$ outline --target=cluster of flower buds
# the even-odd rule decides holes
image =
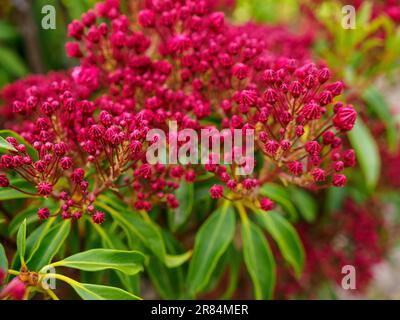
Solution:
[[[78,219],[87,212],[97,224],[103,222],[105,215],[94,208],[96,197],[106,190],[112,190],[137,209],[149,211],[154,205],[165,204],[173,209],[180,205],[174,194],[183,178],[190,184],[204,170],[218,177],[222,184],[215,185],[210,191],[213,198],[224,197],[224,184],[234,197],[248,197],[259,200],[259,206],[268,211],[275,205],[268,198],[258,199],[258,186],[277,179],[313,188],[326,182],[342,187],[346,182],[343,168],[355,165],[354,152],[342,150],[342,140],[337,135],[353,128],[356,113],[352,107],[333,102],[343,89],[342,82],[327,83],[330,76],[329,70],[307,62],[312,35],[296,36],[281,28],[252,25],[232,26],[224,19],[224,13],[211,11],[212,1],[179,0],[143,1],[134,21],[120,13],[119,0],[105,0],[68,26],[68,35],[74,40],[66,44],[67,55],[80,59],[80,64],[67,73],[32,77],[15,83],[3,91],[7,105],[2,111],[10,121],[6,126],[21,134],[36,150],[36,158],[26,152],[28,147],[8,139],[17,151],[11,151],[1,159],[1,171],[13,171],[36,186],[36,195],[55,198],[62,202],[60,211],[63,218]],[[210,154],[210,162],[203,167],[177,164],[148,164],[145,156],[147,149],[158,140],[147,141],[146,136],[150,129],[168,130],[169,121],[175,121],[179,129],[241,129],[244,139],[249,129],[255,130],[257,152],[264,153],[263,170],[240,176],[235,174],[235,164],[225,164],[213,160],[226,158]],[[52,215],[47,208],[39,208],[38,215],[42,220]],[[245,157],[243,167],[254,167],[255,157]],[[0,181],[2,186],[16,187],[2,174]],[[241,150],[233,149],[230,156],[238,154]]]

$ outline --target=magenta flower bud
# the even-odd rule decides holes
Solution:
[[[140,168],[138,173],[142,178],[147,179],[151,176],[152,170],[152,168],[150,164],[142,164]]]
[[[174,53],[181,53],[189,49],[192,45],[192,43],[189,37],[185,35],[181,34],[179,35],[177,35],[173,38],[172,39],[169,44],[170,50]]]
[[[23,113],[26,109],[25,103],[24,103],[20,101],[14,101],[12,107],[12,111],[15,113]]]
[[[82,54],[79,43],[75,42],[67,42],[65,46],[66,50],[67,56],[73,58],[78,58],[82,57]]]
[[[322,84],[329,80],[330,76],[331,76],[330,72],[328,68],[324,68],[320,70],[317,75],[318,79],[318,81]]]
[[[73,163],[71,158],[69,157],[64,157],[60,159],[60,166],[63,170],[67,170],[67,169],[71,168],[71,167]]]
[[[89,205],[87,208],[87,212],[91,214],[92,213],[94,212],[94,206],[93,205]]]
[[[338,187],[344,187],[347,181],[347,179],[345,175],[341,174],[334,174],[333,177],[332,182],[333,186]]]
[[[210,24],[216,29],[220,29],[222,26],[223,28],[225,18],[224,17],[224,13],[222,12],[215,12],[211,14],[209,20],[210,18]]]
[[[321,93],[319,97],[319,102],[321,106],[323,106],[327,105],[332,102],[333,98],[332,93],[329,91],[325,91]]]
[[[211,197],[214,199],[218,199],[222,197],[223,195],[223,191],[224,191],[222,186],[220,185],[215,184],[210,190]]]
[[[71,215],[72,219],[77,220],[79,220],[82,216],[82,212],[80,211],[76,211]]]
[[[30,156],[24,156],[22,160],[25,165],[30,165],[32,162],[32,160]]]
[[[240,63],[236,63],[232,68],[232,73],[237,79],[242,80],[248,77],[249,73],[249,68],[244,64]]]
[[[0,162],[3,167],[10,169],[14,168],[14,163],[13,156],[12,156],[8,154],[4,154],[1,158],[1,162]]]
[[[68,37],[70,37],[74,38],[78,40],[80,39],[83,33],[84,28],[83,24],[76,20],[73,20],[68,26]]]
[[[9,181],[6,175],[2,174],[0,174],[0,187],[5,188],[3,187],[8,187],[9,185]]]
[[[149,28],[154,26],[155,24],[155,15],[153,11],[145,9],[146,10],[141,10],[138,15],[138,21],[141,26],[145,28]]]
[[[327,85],[325,89],[330,91],[333,95],[333,96],[337,96],[340,95],[344,87],[343,82],[339,81],[332,84]]]
[[[291,144],[289,140],[282,140],[280,144],[280,147],[283,149],[281,150],[287,151],[291,146]]]
[[[317,155],[321,151],[321,147],[317,141],[310,141],[305,144],[305,149],[309,154],[313,155]]]
[[[267,89],[264,93],[264,98],[266,102],[270,104],[274,104],[277,101],[278,95],[276,91],[277,90],[271,89]]]
[[[37,212],[37,216],[38,216],[40,220],[45,220],[49,218],[50,214],[50,212],[48,208],[46,207],[42,207],[44,208],[39,208]]]
[[[83,14],[81,18],[83,24],[87,27],[89,27],[95,23],[97,18],[94,10],[89,10],[88,12]]]
[[[279,143],[277,141],[273,140],[270,140],[265,143],[265,151],[270,155],[275,155],[279,147]]]
[[[84,178],[85,171],[81,168],[76,168],[71,175],[71,179],[74,183],[79,184]]]
[[[275,203],[270,199],[266,197],[265,197],[260,200],[260,205],[261,209],[265,211],[269,211],[273,209],[275,207]]]
[[[104,213],[100,211],[97,211],[92,214],[92,219],[94,223],[98,224],[102,224],[105,220],[105,215]]]
[[[291,173],[296,176],[298,176],[302,174],[303,172],[303,168],[302,164],[298,161],[292,161],[288,164],[288,168]]]
[[[343,107],[338,110],[338,111],[333,119],[334,124],[337,129],[343,131],[347,131],[351,130],[354,126],[357,117],[357,113],[353,108],[349,107]]]
[[[39,194],[43,196],[47,196],[50,195],[53,190],[53,186],[47,182],[40,182],[36,187],[37,190]]]
[[[61,218],[64,220],[70,219],[71,218],[71,214],[66,210],[64,210],[61,215]]]
[[[346,150],[343,154],[344,163],[345,167],[354,167],[356,162],[356,158],[355,153],[353,149],[348,149],[350,150]]]
[[[326,174],[324,170],[320,168],[315,168],[311,171],[311,175],[313,176],[315,182],[319,182],[327,180],[326,179]]]
[[[334,163],[334,170],[337,172],[339,172],[343,170],[344,168],[344,162],[342,161],[338,161]]]
[[[329,145],[332,144],[335,137],[335,134],[331,131],[327,131],[325,132],[324,132],[322,136],[323,140],[323,142],[325,145]]]
[[[185,176],[185,180],[188,182],[194,182],[196,178],[196,175],[194,171],[192,170],[191,170],[187,172]]]
[[[42,160],[38,160],[38,161],[34,163],[34,166],[37,171],[42,173],[46,170],[47,166],[46,162]]]
[[[267,69],[262,73],[262,77],[261,75],[263,81],[267,83],[265,84],[273,84],[277,80],[277,76],[275,71],[271,69]]]
[[[4,288],[0,293],[0,298],[6,297],[10,297],[15,300],[20,300],[24,299],[26,292],[26,286],[24,282],[19,279],[19,277],[14,277],[16,278],[12,279],[10,283],[4,287]]]
[[[301,137],[304,133],[304,127],[302,126],[297,126],[295,132],[297,137]]]
[[[235,190],[237,186],[237,182],[234,180],[232,179],[228,181],[227,182],[226,184],[228,189],[233,191],[234,190]]]
[[[243,187],[247,190],[250,190],[255,187],[254,181],[252,179],[248,178],[247,178],[242,181],[242,183]]]
[[[321,111],[321,107],[318,104],[314,102],[309,102],[311,103],[307,103],[303,108],[301,112],[302,116],[303,116],[308,120],[313,120],[320,119],[322,110]]]
[[[293,82],[290,87],[290,91],[291,95],[295,98],[299,97],[302,93],[303,89],[301,83],[298,81],[293,81]]]

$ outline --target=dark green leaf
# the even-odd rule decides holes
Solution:
[[[24,219],[24,220],[20,226],[17,235],[17,247],[21,262],[24,261],[26,246],[26,219]]]
[[[181,183],[178,189],[175,193],[175,195],[180,204],[178,208],[168,210],[168,220],[169,226],[172,231],[176,231],[185,224],[190,215],[192,211],[193,205],[194,190],[193,183],[181,182]]]
[[[133,275],[143,270],[143,265],[146,257],[141,253],[137,251],[129,251],[106,249],[93,249],[87,251],[81,252],[51,264],[54,267],[60,266],[88,271],[96,271],[108,269],[112,269],[117,270],[129,275]]]
[[[276,278],[276,268],[274,258],[268,243],[259,227],[255,225],[252,222],[248,221],[243,223],[241,227],[243,246],[244,261],[253,283],[255,298],[258,299],[271,299],[273,294]]]
[[[360,119],[358,119],[353,129],[347,133],[350,140],[351,144],[355,150],[357,158],[358,163],[359,163],[364,176],[366,185],[369,191],[374,190],[377,184],[380,175],[381,163],[378,146],[377,145],[369,130]]]
[[[50,263],[50,262],[60,249],[63,244],[69,233],[71,224],[70,220],[65,220],[65,221],[57,223],[45,236],[41,242],[37,250],[31,259],[27,262],[30,270],[34,271],[38,271],[44,266]]]
[[[200,228],[196,236],[195,241],[193,256],[189,266],[189,270],[187,280],[187,284],[190,292],[194,294],[199,292],[205,287],[209,280],[211,274],[216,266],[218,261],[227,248],[233,238],[235,230],[235,213],[231,205],[226,201],[219,209],[212,214]]]
[[[259,209],[256,216],[258,221],[270,234],[275,241],[276,241],[284,259],[294,268],[297,277],[300,277],[304,265],[305,255],[303,246],[295,228],[279,213],[272,211],[266,213],[260,210]]]
[[[288,213],[291,219],[292,220],[296,220],[298,215],[296,209],[292,204],[290,195],[287,190],[283,187],[275,184],[270,183],[262,186],[260,190],[260,194],[271,199],[281,205],[284,210]]]

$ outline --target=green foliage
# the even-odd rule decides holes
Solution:
[[[233,208],[229,203],[225,203],[206,220],[197,233],[195,241],[192,259],[189,266],[187,281],[189,292],[195,294],[201,291],[207,283],[210,277],[212,272],[216,266],[218,261],[226,250],[233,238],[235,230],[235,214]]]
[[[272,252],[260,228],[256,225],[249,221],[242,223],[241,232],[243,244],[243,253],[246,266],[253,283],[254,293],[256,299],[271,299],[272,297],[276,280],[276,267]]]

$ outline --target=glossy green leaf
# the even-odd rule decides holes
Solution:
[[[27,194],[14,189],[7,187],[9,188],[0,188],[0,201],[17,199],[32,198],[36,196],[28,194]],[[24,191],[31,193],[35,193],[37,192],[35,188],[28,182],[25,180],[19,179],[15,179],[17,180],[12,180],[10,181],[10,185],[12,185],[21,189]]]
[[[7,272],[8,268],[8,261],[4,248],[0,242],[0,269],[4,271],[5,272]]]
[[[194,199],[194,188],[193,183],[181,182],[179,187],[175,193],[175,195],[180,204],[178,208],[168,210],[168,220],[169,226],[172,231],[176,231],[185,224],[189,217],[192,212],[193,205]]]
[[[7,142],[4,138],[0,136],[0,153],[7,153],[9,151],[17,151],[12,145]]]
[[[139,272],[143,271],[143,265],[146,257],[141,253],[137,251],[129,251],[106,249],[93,249],[87,251],[81,252],[51,264],[54,267],[62,266],[65,267],[78,269],[86,271],[96,271],[110,269],[117,270],[129,275],[133,275]]]
[[[296,220],[298,215],[296,208],[294,206],[291,201],[291,197],[286,188],[276,184],[269,183],[262,186],[260,190],[260,194],[264,196],[269,198],[277,203],[282,206],[282,207],[289,215],[290,216],[291,220]]]
[[[35,162],[38,158],[38,154],[36,150],[36,148],[35,150],[31,144],[30,144],[22,137],[17,133],[14,131],[7,129],[3,129],[5,130],[0,130],[0,136],[4,138],[11,137],[15,138],[20,144],[24,144],[26,147],[26,151],[32,158]]]
[[[27,67],[23,61],[17,53],[3,46],[0,46],[0,63],[1,69],[5,70],[10,74],[17,77],[21,77],[25,75],[29,71]]]
[[[200,228],[196,236],[195,241],[192,259],[189,266],[189,270],[187,279],[187,283],[189,291],[194,294],[200,292],[205,287],[209,280],[211,274],[216,266],[219,259],[226,250],[234,235],[235,229],[235,212],[231,205],[226,201],[220,208],[210,215],[210,216]]]
[[[139,217],[137,213],[127,213],[122,211],[116,210],[109,206],[101,202],[100,201],[97,205],[112,215],[115,220],[135,236],[149,249],[155,254],[163,261],[165,262],[167,256],[165,247],[160,230],[152,221],[145,221]]]
[[[65,221],[59,222],[46,233],[41,242],[39,246],[32,257],[27,263],[30,270],[40,270],[44,266],[50,263],[50,262],[60,249],[68,235],[70,231],[71,224],[71,220],[63,220]]]
[[[87,300],[140,300],[140,298],[130,293],[119,288],[109,286],[89,284],[76,282],[70,283],[73,288],[82,299]]]
[[[295,228],[280,214],[278,212],[270,211],[266,213],[260,210],[259,209],[256,216],[257,220],[261,226],[265,228],[277,243],[281,253],[284,258],[293,268],[297,276],[300,277],[304,265],[305,257],[304,247],[303,246],[300,238]]]
[[[290,187],[290,193],[293,201],[304,220],[305,220],[310,223],[314,221],[316,217],[317,213],[317,207],[316,200],[306,191],[302,189],[296,187],[292,187],[291,189]]]
[[[385,124],[386,130],[387,139],[389,146],[391,150],[395,150],[397,146],[396,125],[388,104],[385,99],[379,91],[374,87],[370,87],[363,93],[362,97],[366,102],[369,109],[372,113],[379,117],[380,120]]]
[[[243,250],[244,260],[252,281],[254,290],[255,299],[271,299],[273,294],[276,278],[276,267],[272,252],[266,239],[260,228],[256,225],[249,221],[241,224],[241,230],[243,245]]]
[[[365,182],[368,189],[370,191],[374,190],[377,184],[380,175],[381,163],[378,146],[377,145],[369,130],[361,120],[362,119],[358,119],[353,129],[347,133],[350,140],[352,146],[355,150],[358,162],[360,166],[365,179]]]
[[[26,246],[26,219],[24,219],[24,220],[21,224],[18,230],[17,237],[17,247],[21,263],[24,261]]]

